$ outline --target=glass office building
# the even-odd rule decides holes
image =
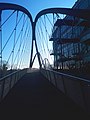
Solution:
[[[57,20],[54,25],[53,29],[52,38],[51,36],[50,41],[53,41],[53,53],[52,51],[51,55],[54,55],[54,68],[57,69],[63,69],[63,70],[67,69],[69,70],[74,69],[78,69],[83,70],[88,69],[89,71],[90,67],[90,21],[86,19],[83,19],[78,17],[66,15],[63,19],[57,19]],[[81,9],[85,9],[86,10],[90,9],[90,0],[76,0],[78,1],[74,4],[73,9],[77,9],[77,10]],[[83,13],[82,14],[83,16]]]

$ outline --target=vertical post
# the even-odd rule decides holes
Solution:
[[[58,44],[56,44],[56,61],[57,71],[58,69]]]
[[[80,43],[78,43],[78,51],[79,63],[79,70],[81,67],[81,59],[80,48]]]
[[[42,67],[40,59],[40,54],[39,54],[37,45],[36,38],[35,40],[35,44],[37,55],[40,68]]]
[[[62,68],[63,71],[63,55],[62,57],[63,53],[62,48],[63,50],[62,43],[61,45],[61,56]]]
[[[32,24],[32,42],[31,51],[30,64],[29,68],[32,68],[33,62],[32,63],[33,52],[34,40],[34,21]]]
[[[77,48],[76,48],[76,44],[73,43],[73,51],[74,51],[74,56],[75,56],[75,54],[77,54],[77,50],[76,50]],[[74,35],[75,34],[73,29],[74,28],[72,24],[72,39],[74,38]],[[77,69],[77,63],[75,59],[75,69]],[[75,17],[73,16],[73,22],[75,21]],[[72,23],[73,24],[73,23]],[[76,37],[76,36],[75,36]]]
[[[32,63],[33,51],[33,42],[35,42],[35,44],[37,55],[40,68],[42,67],[40,59],[40,55],[38,51],[37,42],[36,41],[35,30],[36,24],[37,23],[33,22],[32,27],[32,42],[31,55],[30,64],[30,68],[31,68],[33,64]]]
[[[32,39],[32,46],[31,46],[31,57],[30,57],[30,65],[29,68],[32,68],[32,56],[33,56],[33,39]],[[33,34],[32,34],[33,35]],[[33,37],[32,38],[33,38]]]
[[[2,26],[1,28],[2,21],[1,16],[2,18],[2,11],[0,9],[0,77],[2,77]]]
[[[62,48],[63,50],[62,44],[61,42],[61,54],[60,52],[61,56],[60,54],[61,60],[61,67],[62,65],[61,69],[63,69],[63,61],[62,57],[63,53]],[[60,40],[62,38],[61,33],[61,25],[60,28]]]

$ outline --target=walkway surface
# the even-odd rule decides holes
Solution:
[[[80,120],[82,119],[87,120],[87,114],[79,107],[74,103],[69,98],[65,97],[63,93],[59,91],[41,75],[39,71],[33,71],[35,72],[28,73],[21,79],[19,81],[12,89],[0,105],[0,120],[6,120],[6,118],[9,120],[14,120],[12,119],[19,120],[23,120],[21,119],[28,120],[53,120],[51,119],[58,120],[67,120],[65,119],[71,120],[76,119]]]

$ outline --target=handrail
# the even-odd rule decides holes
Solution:
[[[55,70],[45,69],[47,70],[55,73],[61,75],[71,78],[74,78],[77,82],[77,79],[81,81],[87,82],[90,83],[90,80],[88,79],[83,78],[72,75],[63,73],[61,72],[53,71]]]
[[[14,74],[20,72],[18,71],[22,71],[23,70],[18,70],[14,72],[5,76],[1,78],[0,77],[0,82],[7,78],[8,77],[13,75]]]
[[[8,93],[16,83],[27,71],[27,67],[26,69],[18,70],[1,78],[0,79],[0,91],[1,89],[0,94],[0,103]],[[7,78],[9,78],[9,82],[8,79]],[[6,81],[7,81],[7,82],[6,83]],[[7,86],[7,87],[6,88],[6,86]]]
[[[59,90],[71,99],[77,104],[82,107],[85,111],[90,113],[90,80],[88,79],[83,78],[74,76],[75,75],[66,74],[61,72],[53,71],[55,70],[45,69],[41,69],[41,72],[44,76],[45,77],[49,80],[50,84],[51,83]],[[69,78],[71,79],[68,79]]]

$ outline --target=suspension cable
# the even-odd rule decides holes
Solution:
[[[52,27],[53,27],[53,25],[50,20],[48,16],[46,14],[46,16]]]
[[[45,28],[46,33],[46,37],[48,33],[49,34],[47,31],[46,25],[44,23],[42,19],[41,20]],[[49,56],[50,55],[50,51],[48,46],[46,42],[46,40],[43,41],[45,42],[48,52],[49,52]],[[47,21],[45,19],[45,15],[44,17],[44,21]],[[48,38],[49,40],[49,36],[48,34]],[[44,39],[45,39],[45,38],[44,37]],[[51,57],[51,59],[52,59],[52,58]]]
[[[22,40],[22,36],[21,39],[20,45],[18,49],[15,57],[14,62],[15,64],[15,62],[20,50],[22,42],[24,40],[25,34],[26,36],[27,31],[28,23],[27,25],[24,36],[23,36],[23,40]],[[24,21],[23,19],[23,23],[22,30],[24,28],[26,21],[27,20]]]
[[[8,18],[12,18],[11,17],[16,11],[15,9],[6,19],[0,26],[1,27],[10,19]]]
[[[43,32],[41,25],[41,21],[39,26],[40,26],[41,33],[44,38],[46,37],[44,35]],[[43,48],[45,53],[46,53],[45,46],[44,48],[44,43],[42,41]],[[43,40],[43,39],[42,38],[42,40]]]
[[[15,29],[21,20],[23,16],[23,13],[20,18],[16,24],[12,32],[13,34],[15,31]],[[6,65],[8,64],[11,57],[13,53],[13,48],[7,60]],[[9,38],[3,48],[3,51],[9,41],[11,36],[13,35],[11,34]],[[15,47],[15,43],[13,47],[14,49]],[[12,66],[13,68],[13,65]]]
[[[39,38],[40,37],[40,41],[42,37],[41,37],[40,30],[39,30],[39,27],[37,26],[37,38]],[[43,48],[41,42],[39,43],[40,47],[39,46],[40,50],[39,50],[40,51],[40,54],[42,52],[42,54],[44,53],[42,48]],[[41,51],[40,51],[41,50]]]
[[[16,32],[18,19],[18,12],[17,10],[16,19],[16,23],[14,31],[14,39],[13,44],[12,55],[11,68],[12,71],[13,65],[14,54],[15,46],[16,36]]]
[[[24,33],[25,33],[23,37],[23,39],[21,35],[21,40],[20,45],[18,50],[19,54],[18,59],[19,59],[19,55],[21,59],[22,59],[22,56],[25,45],[25,39],[26,41],[25,36],[28,37],[29,32],[28,23],[27,24],[26,29]],[[22,60],[21,60],[19,61],[21,62],[18,62],[17,67],[18,65],[20,69],[20,65]],[[21,49],[22,47],[22,51]],[[20,52],[21,50],[21,54]],[[23,41],[22,42],[22,40],[23,40]],[[27,44],[28,44],[28,43],[27,42]]]
[[[3,51],[7,45],[10,39],[14,33],[15,29],[16,26],[17,28],[17,26],[21,20],[23,16],[23,14],[22,14],[18,22],[17,23],[17,24],[12,31],[10,35],[7,40],[2,49],[2,53]]]

